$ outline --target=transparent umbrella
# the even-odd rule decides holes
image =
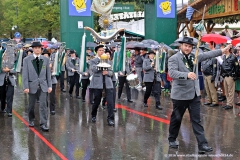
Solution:
[[[86,47],[96,47],[98,45],[96,43],[92,42],[87,42]]]
[[[160,44],[156,41],[151,39],[146,39],[148,40],[144,40],[141,42],[150,46],[152,45],[156,46]]]

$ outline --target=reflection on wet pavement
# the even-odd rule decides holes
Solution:
[[[82,103],[81,99],[70,99],[67,93],[61,93],[58,86],[56,94],[57,98],[56,115],[49,115],[49,119],[48,123],[50,130],[49,132],[42,132],[39,127],[38,103],[36,106],[36,117],[34,130],[29,128],[27,122],[27,114],[28,96],[22,92],[21,86],[15,89],[14,102],[13,107],[15,112],[12,118],[8,118],[7,115],[0,114],[0,148],[0,159],[7,160],[13,159],[28,160],[38,159],[42,160],[63,159],[74,159],[78,160],[99,159],[109,160],[128,159],[152,160],[177,159],[240,159],[240,146],[238,142],[240,141],[240,124],[239,109],[237,106],[231,111],[226,111],[222,109],[223,103],[218,107],[212,108],[204,106],[201,107],[202,122],[205,129],[205,133],[210,145],[215,151],[205,155],[198,155],[198,147],[192,129],[188,112],[186,112],[181,126],[178,139],[180,144],[179,150],[169,149],[168,144],[168,135],[169,121],[172,109],[172,104],[168,95],[161,96],[161,103],[164,108],[163,110],[156,110],[154,104],[154,98],[150,97],[148,109],[142,106],[143,91],[132,90],[132,96],[135,103],[126,103],[125,94],[122,95],[123,99],[121,102],[116,101],[118,110],[115,114],[115,127],[109,127],[106,120],[107,114],[107,110],[99,107],[96,125],[91,123],[91,106],[89,102]]]

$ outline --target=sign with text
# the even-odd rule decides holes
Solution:
[[[176,16],[176,4],[175,0],[157,0],[157,17],[160,18],[175,18]]]
[[[133,12],[134,10],[134,5],[128,4],[115,4],[112,10],[112,13],[129,12]]]
[[[78,21],[78,29],[82,29],[83,27],[83,21]]]
[[[144,18],[144,15],[145,13],[141,11],[137,11],[139,12],[128,12],[120,13],[112,14],[110,15],[111,19],[115,21],[116,20],[128,19],[139,18]]]
[[[22,35],[18,32],[15,32],[14,36],[16,37],[14,38],[20,38],[21,36]]]
[[[91,16],[91,9],[90,11],[91,5],[91,0],[68,0],[69,2],[68,1],[69,5],[69,16]]]

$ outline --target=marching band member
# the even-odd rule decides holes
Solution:
[[[83,102],[87,101],[85,99],[86,95],[86,91],[88,86],[90,83],[89,77],[90,77],[89,67],[89,63],[88,60],[89,62],[88,57],[90,55],[87,55],[87,59],[86,57],[87,61],[86,65],[87,63],[87,68],[85,72],[81,72],[79,73],[83,76],[81,76],[82,90],[82,102]]]
[[[136,87],[136,89],[140,89],[141,91],[142,87],[142,81],[143,83],[142,74],[142,68],[144,57],[140,54],[140,50],[139,48],[135,48],[135,61],[134,59],[135,70],[138,77],[139,83]]]
[[[65,70],[65,66],[61,66],[61,71],[59,75],[59,76],[56,77],[58,81],[59,77],[60,79],[60,88],[62,92],[66,92],[66,90],[64,88],[64,78]],[[54,46],[54,44],[51,48],[52,55],[51,53],[50,60],[53,61],[51,60],[55,59],[55,54],[56,54],[58,50],[58,46]],[[58,62],[60,62],[60,58],[61,59],[63,55],[62,52],[59,52],[58,55]]]
[[[67,59],[66,66],[68,70],[68,75],[70,79],[70,86],[69,93],[71,98],[72,98],[72,94],[74,86],[76,86],[75,92],[77,100],[78,99],[80,99],[79,92],[80,85],[79,80],[80,77],[78,71],[79,66],[80,62],[80,59],[76,57],[76,54],[74,50],[70,50],[70,53],[71,57]]]
[[[116,77],[114,73],[113,74],[112,78],[113,86],[113,101],[114,107],[113,111],[116,112],[117,110],[115,107],[116,92]],[[106,54],[108,57],[108,62],[111,66],[112,65],[111,54],[110,50],[106,50]],[[104,96],[102,101],[102,105],[105,110],[106,97],[107,96]]]
[[[151,94],[153,88],[153,93],[155,98],[156,104],[156,109],[162,110],[162,108],[160,105],[161,86],[161,82],[160,73],[158,72],[156,72],[155,59],[154,61],[155,52],[151,51],[147,54],[149,54],[149,58],[145,59],[144,58],[143,65],[144,75],[143,82],[144,82],[146,87],[146,91],[144,95],[144,104],[143,102],[144,107],[148,107],[147,102],[147,101]]]
[[[60,75],[60,88],[62,92],[66,92],[66,90],[64,88],[64,81],[65,69],[65,65],[62,65],[61,63],[61,71],[59,77]],[[61,52],[59,52],[59,63],[62,58],[62,56],[63,56],[65,55]]]
[[[64,62],[65,64],[64,64],[66,72],[67,80],[67,85],[71,84],[70,83],[70,80],[68,75],[68,71],[66,65],[66,63],[67,59],[68,59],[70,55],[69,56],[70,50],[71,49],[67,48],[65,50],[65,59],[66,61]]]
[[[6,55],[4,55],[2,62],[2,71],[0,74],[0,90],[1,104],[1,108],[4,113],[7,112],[8,117],[12,117],[12,107],[14,92],[14,88],[16,84],[14,77],[14,75],[16,72],[14,69],[14,68],[11,69],[7,67],[13,66],[12,67],[14,66],[14,61],[11,61],[6,59]],[[5,104],[7,104],[6,112],[5,110]]]
[[[48,95],[50,95],[50,113],[51,115],[55,115],[56,99],[56,88],[57,80],[55,75],[51,75],[52,85],[52,92]],[[42,55],[48,58],[50,58],[50,54],[47,49],[43,49]],[[52,68],[54,64],[54,60],[52,61],[48,61],[50,62],[49,66],[52,71]]]
[[[33,49],[33,54],[26,57],[23,62],[23,68],[22,72],[23,86],[24,93],[30,94],[29,95],[29,104],[28,108],[29,124],[30,127],[34,127],[34,122],[35,116],[34,112],[35,102],[37,98],[39,92],[40,98],[39,96],[40,102],[39,106],[40,122],[40,127],[42,131],[49,131],[49,129],[47,126],[48,113],[47,100],[46,102],[47,96],[47,91],[49,94],[52,90],[51,72],[50,70],[49,63],[49,59],[41,55],[41,50],[42,44],[39,42],[33,42],[31,46]]]
[[[168,139],[170,148],[178,148],[179,144],[176,139],[178,135],[181,124],[182,118],[187,108],[190,115],[190,119],[192,123],[192,127],[197,140],[198,144],[199,153],[202,154],[206,152],[210,152],[214,149],[208,146],[208,143],[205,137],[204,130],[203,126],[201,125],[200,112],[200,94],[199,83],[196,75],[193,70],[194,66],[193,64],[194,58],[194,54],[191,53],[194,45],[193,39],[190,37],[184,37],[182,41],[178,42],[181,44],[180,51],[175,54],[169,58],[168,62],[169,74],[172,79],[173,79],[172,83],[171,96],[173,103],[173,109],[171,117],[169,131],[169,135]],[[201,62],[209,58],[220,56],[224,52],[230,48],[230,44],[229,46],[221,50],[210,51],[206,53],[200,54],[198,56],[198,62]]]
[[[106,94],[106,98],[108,109],[108,114],[107,121],[109,126],[113,126],[115,125],[114,120],[113,105],[114,107],[113,100],[113,84],[112,80],[113,72],[111,71],[104,71],[98,70],[96,65],[100,63],[100,58],[101,56],[104,52],[104,46],[102,45],[97,45],[99,46],[95,47],[95,52],[97,53],[97,57],[91,60],[90,63],[91,72],[93,73],[91,82],[90,83],[90,88],[92,88],[94,93],[95,98],[94,99],[94,103],[92,106],[92,122],[94,123],[96,122],[97,110],[99,105],[101,101],[103,89],[105,89]]]
[[[122,93],[122,91],[125,83],[126,88],[127,100],[127,101],[131,103],[134,102],[131,99],[131,91],[129,85],[129,83],[126,78],[127,78],[127,75],[131,73],[131,69],[130,62],[129,64],[126,60],[125,65],[126,63],[125,71],[119,71],[118,74],[118,78],[119,82],[118,87],[118,100],[120,100]]]

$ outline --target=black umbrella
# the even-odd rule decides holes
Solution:
[[[179,47],[180,45],[180,43],[176,42],[173,43],[168,46],[176,47]]]

